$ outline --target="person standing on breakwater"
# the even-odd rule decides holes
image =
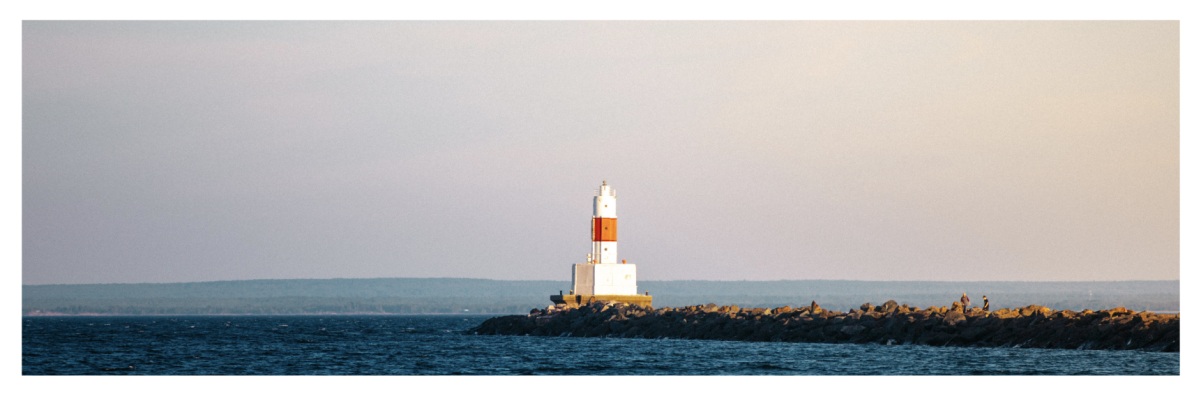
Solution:
[[[969,310],[970,300],[967,296],[966,293],[963,293],[961,300],[960,300],[964,311]]]
[[[984,312],[989,311],[989,302],[985,294],[982,298],[984,302],[982,309]]]

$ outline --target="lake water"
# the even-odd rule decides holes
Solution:
[[[22,331],[22,372],[26,375],[77,374],[220,375],[459,375],[864,375],[1054,374],[1059,375],[1179,375],[1180,354],[1133,351],[1066,350],[1003,348],[947,348],[900,345],[821,344],[603,338],[477,336],[461,334],[491,316],[472,315],[408,316],[168,316],[24,317]]]

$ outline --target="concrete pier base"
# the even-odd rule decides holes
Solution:
[[[555,304],[565,304],[569,307],[577,307],[595,302],[606,302],[610,301],[624,303],[652,308],[652,300],[653,296],[647,295],[551,295],[550,298]]]

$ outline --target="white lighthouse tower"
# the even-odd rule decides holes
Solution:
[[[616,194],[614,189],[605,181],[595,193],[593,200],[593,211],[590,225],[591,229],[592,252],[588,256],[586,264],[573,264],[572,269],[572,291],[569,295],[550,296],[555,303],[582,304],[597,301],[613,301],[650,306],[652,297],[648,295],[638,295],[636,265],[628,264],[626,260],[617,260],[617,233]]]
[[[591,231],[592,235],[592,254],[589,262],[596,264],[617,264],[617,239],[616,192],[604,181],[593,197],[593,210]]]

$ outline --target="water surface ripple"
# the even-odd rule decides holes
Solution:
[[[457,375],[964,375],[981,374],[1179,375],[1179,353],[1156,353],[1137,351],[930,347],[905,345],[774,343],[720,341],[464,335],[465,331],[492,316],[478,315],[411,316],[151,316],[23,317],[22,372],[27,375],[74,374],[223,375],[263,374],[272,375]]]

